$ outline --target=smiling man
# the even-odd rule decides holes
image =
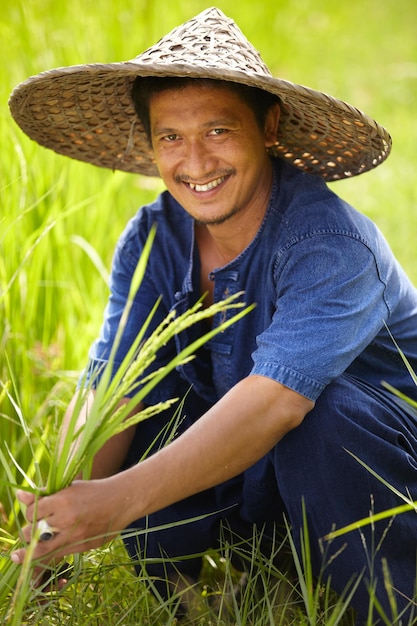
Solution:
[[[131,62],[57,69],[34,77],[17,87],[11,98],[11,111],[23,130],[44,146],[99,166],[162,177],[167,189],[149,206],[142,207],[125,228],[114,255],[108,303],[100,336],[92,347],[87,371],[92,377],[109,358],[135,268],[153,224],[159,225],[145,276],[136,298],[115,359],[120,363],[159,297],[161,302],[152,325],[158,324],[173,308],[181,314],[203,296],[205,305],[241,291],[254,310],[209,342],[193,360],[174,371],[146,397],[146,406],[174,397],[184,398],[183,417],[173,441],[165,446],[163,432],[173,415],[164,413],[111,440],[96,458],[92,481],[76,481],[67,490],[37,500],[37,516],[52,528],[52,539],[38,543],[34,556],[44,558],[91,549],[115,532],[164,526],[156,532],[125,534],[126,547],[140,570],[143,559],[160,594],[168,595],[174,574],[198,580],[203,551],[219,545],[220,536],[251,538],[254,525],[270,530],[289,518],[298,549],[305,505],[315,574],[324,569],[339,593],[353,580],[359,583],[352,600],[359,624],[367,622],[370,587],[374,587],[380,610],[391,618],[392,596],[404,611],[415,596],[415,513],[400,515],[388,526],[383,522],[333,542],[324,564],[321,539],[332,529],[401,503],[400,499],[347,452],[353,453],[396,489],[417,499],[417,416],[380,385],[383,379],[407,395],[415,395],[414,385],[391,338],[391,332],[412,367],[417,369],[417,294],[374,224],[330,191],[325,181],[358,175],[380,164],[389,155],[390,139],[387,131],[360,111],[324,94],[275,78],[233,22],[216,9],[209,9],[181,26]],[[181,333],[162,350],[153,368],[164,367],[203,327]],[[36,507],[33,495],[19,492],[31,522]],[[384,578],[383,563],[388,565],[391,579]],[[137,462],[149,448],[152,453],[145,461]],[[184,527],[174,523],[196,517]],[[24,535],[28,540],[33,530],[29,523]],[[12,557],[21,563],[24,549]]]
[[[260,127],[250,106],[243,101],[237,89],[215,81],[178,80],[175,89],[164,89],[151,96],[149,104],[150,112],[150,140],[158,170],[171,194],[196,221],[207,226],[219,225],[235,216],[237,221],[244,219],[257,223],[255,229],[251,228],[247,232],[248,222],[243,230],[248,242],[253,238],[267,209],[272,183],[272,164],[266,150],[276,143],[279,114],[279,105],[270,108]],[[140,98],[144,82],[149,87],[150,79],[137,79],[134,92],[139,113],[143,111]],[[164,79],[156,79],[159,91],[163,88]]]

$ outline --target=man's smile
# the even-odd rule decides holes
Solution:
[[[228,176],[223,176],[204,184],[200,184],[194,183],[189,182],[187,183],[192,190],[199,192],[205,192],[210,190],[220,185],[227,177]]]

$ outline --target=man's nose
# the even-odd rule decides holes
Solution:
[[[201,139],[188,142],[185,147],[184,164],[185,173],[191,178],[196,181],[202,178],[210,171],[214,169],[214,159],[212,153]]]

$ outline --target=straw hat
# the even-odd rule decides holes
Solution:
[[[237,82],[262,89],[279,96],[282,106],[281,118],[276,145],[270,150],[273,155],[289,161],[300,169],[319,175],[329,181],[357,175],[375,167],[387,158],[391,147],[391,139],[387,131],[376,122],[354,107],[317,91],[273,77],[257,52],[233,21],[216,8],[210,8],[176,28],[157,43],[131,61],[106,64],[89,64],[54,69],[30,78],[16,87],[9,100],[12,115],[24,132],[40,144],[61,154],[102,167],[153,176],[158,175],[144,130],[135,112],[131,98],[132,85],[136,76],[170,76],[206,78]]]

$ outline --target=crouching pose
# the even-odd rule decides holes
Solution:
[[[134,272],[150,230],[157,223],[156,239],[115,359],[120,363],[160,297],[160,304],[147,334],[173,309],[182,313],[203,296],[205,306],[242,291],[241,299],[256,308],[205,345],[192,360],[171,373],[146,397],[143,407],[175,397],[185,399],[177,436],[166,446],[160,434],[172,416],[165,412],[112,439],[96,458],[92,481],[76,481],[66,490],[37,500],[37,514],[55,530],[52,540],[37,544],[36,558],[87,550],[97,545],[97,538],[128,530],[165,526],[165,530],[126,536],[125,543],[134,561],[143,559],[161,594],[168,594],[171,572],[198,579],[201,563],[198,557],[180,560],[218,545],[220,533],[251,537],[254,525],[281,524],[284,514],[289,521],[298,547],[305,506],[315,574],[323,568],[322,539],[332,530],[402,503],[398,496],[358,462],[357,457],[400,492],[417,499],[417,417],[380,384],[384,381],[411,397],[416,391],[391,335],[413,366],[417,369],[417,294],[376,225],[333,193],[325,182],[365,173],[385,160],[391,147],[387,131],[356,108],[321,93],[273,77],[254,48],[231,20],[213,7],[182,25],[141,55],[126,63],[79,66],[48,71],[19,85],[11,96],[11,113],[27,135],[62,154],[108,168],[161,177],[167,189],[151,205],[142,207],[127,225],[114,252],[109,299],[101,332],[91,349],[86,372],[95,373],[108,361]],[[415,597],[417,516],[410,512],[346,535],[330,543],[325,573],[338,593],[352,580],[360,580],[352,601],[359,625],[367,619],[371,585],[383,610],[390,616],[390,595],[395,597],[400,613]],[[206,328],[202,325],[182,333],[163,348],[153,368],[160,368]],[[34,519],[34,497],[20,491],[29,521]],[[13,554],[16,561],[23,561],[24,549]],[[184,527],[173,523],[199,517]],[[211,322],[213,329],[223,321],[215,316]],[[137,463],[152,444],[151,455]],[[383,576],[386,563],[391,577]]]

